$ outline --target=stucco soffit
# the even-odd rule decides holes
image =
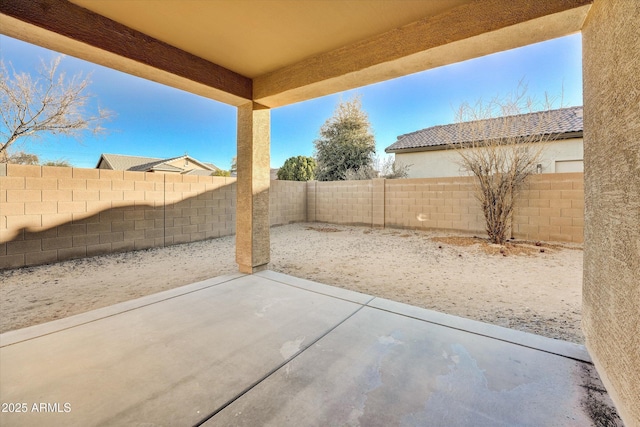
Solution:
[[[252,81],[248,78],[172,46],[66,1],[54,0],[14,0],[0,2],[0,31],[5,35],[141,77],[233,105],[240,105],[251,100],[252,92]]]
[[[254,79],[253,92],[255,101],[272,108],[363,86],[449,64],[567,35],[580,31],[593,0],[553,0],[538,2],[523,0],[489,0],[464,5],[436,16],[425,19],[345,47],[315,56]]]

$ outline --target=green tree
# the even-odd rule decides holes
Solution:
[[[225,170],[220,169],[212,173],[212,176],[225,177],[230,177],[232,172]]]
[[[375,140],[367,114],[362,110],[360,98],[356,97],[350,101],[342,102],[338,105],[332,117],[327,120],[320,129],[320,138],[314,141],[315,149],[315,156],[317,163],[316,178],[321,181],[344,180],[351,175],[369,175],[361,172],[373,170],[373,164],[375,152]]]
[[[317,164],[314,158],[305,156],[295,156],[286,160],[283,166],[278,170],[277,175],[279,180],[303,181],[307,181],[315,179],[315,171]]]

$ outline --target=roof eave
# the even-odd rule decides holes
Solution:
[[[109,167],[109,168],[113,169],[113,167],[110,163],[104,156],[102,153],[95,167],[97,169],[98,169],[102,161],[104,160]]]
[[[202,162],[194,158],[189,155],[184,155],[182,156],[181,156],[169,159],[166,160],[165,163],[181,159],[188,159],[193,163],[199,165],[205,169],[210,171],[215,172],[215,169],[214,169]]]
[[[420,147],[413,147],[392,149],[391,146],[386,148],[385,151],[387,153],[406,153],[428,151],[438,151],[452,149],[451,144],[443,144],[439,145],[436,145]],[[550,142],[561,140],[574,139],[583,138],[583,131],[575,131],[573,132],[566,132],[559,134],[550,134]],[[473,141],[467,141],[454,144],[455,145],[462,145],[473,144]]]
[[[395,153],[393,154],[402,153],[420,152],[425,151],[438,151],[452,148],[448,145],[435,145],[437,146],[414,147],[407,148],[389,149],[390,148],[385,149],[385,153]]]

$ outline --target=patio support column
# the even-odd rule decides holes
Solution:
[[[240,272],[250,274],[257,272],[266,268],[270,260],[269,199],[270,175],[270,109],[256,103],[248,103],[238,107],[237,152],[237,176],[236,237],[236,259]]]
[[[640,426],[640,138],[640,25],[640,2],[627,0],[595,0],[583,28],[584,139],[585,189],[583,316],[582,327],[585,334],[587,347],[598,371],[626,426]]]

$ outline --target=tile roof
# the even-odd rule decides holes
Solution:
[[[210,173],[219,169],[214,164],[201,162],[188,156],[183,156],[165,159],[159,158],[144,157],[113,154],[102,154],[97,167],[104,161],[114,170],[139,171],[149,171],[154,170],[159,171],[183,173],[188,172],[178,167],[167,164],[167,163],[180,158],[187,157],[195,162],[211,169],[211,171],[202,171]]]
[[[496,135],[495,131],[503,132],[503,117],[471,122],[435,126],[410,133],[398,136],[396,142],[385,149],[387,153],[409,150],[414,151],[439,147],[444,148],[451,144],[462,144],[478,140],[477,133],[478,126],[483,126],[487,136],[496,138],[500,136],[519,137],[529,136],[533,134],[558,135],[577,133],[583,131],[583,106],[511,116],[515,119],[509,123],[508,135]]]
[[[140,165],[149,164],[158,161],[166,161],[166,159],[155,158],[147,157],[131,156],[114,154],[102,154],[100,161],[105,160],[112,170],[140,170],[138,169],[131,169]]]
[[[182,169],[168,165],[163,164],[167,162],[173,160],[173,158],[168,159],[157,159],[130,167],[128,170],[133,171],[146,171],[159,167],[157,166],[162,166],[160,169],[164,170],[169,169],[173,171],[179,171]]]
[[[192,169],[187,172],[183,172],[184,175],[204,176],[212,176],[210,175],[214,172],[208,170],[196,169]]]

